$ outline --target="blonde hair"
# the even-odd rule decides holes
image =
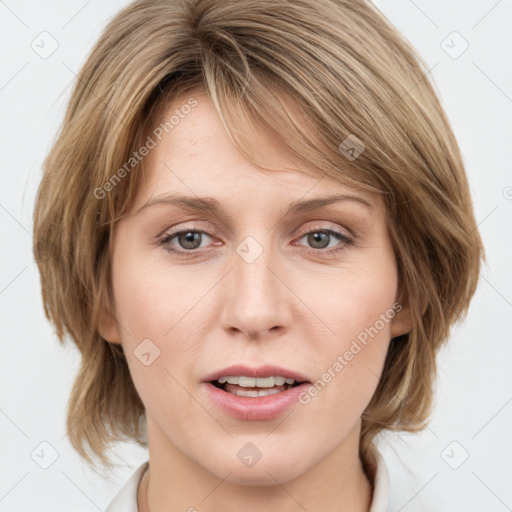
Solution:
[[[378,387],[362,418],[360,455],[368,475],[375,474],[374,436],[384,429],[411,431],[422,430],[431,411],[438,348],[448,339],[450,326],[464,317],[476,288],[483,252],[460,152],[446,116],[429,79],[426,66],[411,45],[368,0],[168,0],[132,2],[109,22],[80,72],[59,133],[45,161],[34,213],[34,254],[40,272],[44,310],[63,344],[67,333],[83,355],[68,405],[67,427],[71,444],[93,466],[92,453],[106,466],[112,466],[106,452],[113,442],[130,439],[145,445],[144,408],[132,381],[121,345],[106,342],[98,332],[98,321],[105,310],[113,308],[109,251],[115,222],[131,210],[141,177],[143,160],[109,187],[108,193],[96,194],[145,142],[145,137],[171,99],[201,87],[209,94],[235,146],[255,165],[266,168],[252,159],[248,144],[235,129],[241,114],[260,124],[315,173],[383,195],[390,235],[396,255],[399,279],[399,302],[410,306],[414,325],[408,334],[392,339]],[[350,135],[365,144],[361,155],[351,159],[339,147]],[[300,115],[297,121],[286,107],[286,102]]]

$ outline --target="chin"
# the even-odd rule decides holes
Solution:
[[[265,457],[264,455],[251,467],[247,467],[238,460],[225,460],[225,464],[220,467],[216,464],[214,468],[209,468],[210,472],[223,479],[236,484],[254,486],[274,486],[278,483],[285,483],[299,476],[299,475],[308,468],[302,468],[299,460],[287,458],[283,459],[283,453]]]
[[[287,468],[283,468],[278,465],[271,465],[267,468],[260,468],[256,473],[254,468],[243,470],[238,469],[230,474],[226,479],[228,481],[239,485],[256,486],[273,486],[285,483],[293,479],[299,475],[296,470],[292,473],[289,467]]]

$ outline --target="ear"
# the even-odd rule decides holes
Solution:
[[[109,301],[102,297],[98,323],[98,331],[105,340],[111,343],[121,344],[121,339],[120,332],[117,320],[112,312],[112,309]]]
[[[410,332],[412,328],[412,316],[410,308],[408,305],[402,305],[401,303],[397,303],[398,305],[395,309],[395,315],[391,321],[391,337],[394,338],[406,334]]]
[[[402,290],[400,290],[394,305],[395,315],[391,321],[391,337],[393,338],[407,334],[411,331],[414,323],[412,311],[410,305],[410,301],[409,294]],[[422,300],[420,306],[423,315],[427,309],[427,305],[426,301]]]

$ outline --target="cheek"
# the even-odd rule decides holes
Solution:
[[[200,291],[187,285],[191,280],[178,272],[169,273],[159,262],[147,262],[148,258],[139,257],[135,254],[114,260],[113,271],[113,281],[118,320],[124,327],[121,332],[122,342],[133,383],[150,416],[156,413],[163,418],[175,417],[179,412],[182,424],[188,424],[197,407],[190,395],[178,384],[183,381],[183,376],[179,374],[179,369],[189,367],[196,360],[198,352],[197,345],[190,343],[190,337],[195,338],[190,322],[189,313],[191,306],[199,301]]]
[[[381,253],[379,258],[374,258],[365,265],[355,266],[337,274],[333,274],[326,293],[326,287],[316,294],[316,309],[326,321],[331,331],[330,340],[334,340],[338,349],[348,347],[353,339],[360,338],[364,340],[366,333],[371,332],[374,337],[386,338],[390,336],[393,313],[398,281],[397,271],[393,252]]]
[[[311,395],[305,396],[303,403],[309,401],[316,409],[315,414],[329,425],[339,425],[342,420],[350,423],[362,414],[370,400],[377,386],[391,338],[391,324],[396,312],[395,298],[397,289],[397,273],[393,253],[389,252],[379,258],[377,263],[344,272],[331,283],[329,294],[321,293],[317,294],[316,310],[320,312],[332,332],[326,337],[316,336],[316,366],[321,370]],[[332,408],[321,407],[327,403],[331,404]],[[332,423],[334,416],[340,420]]]
[[[118,319],[130,334],[131,342],[136,343],[145,338],[164,340],[170,337],[175,326],[185,317],[190,306],[199,300],[201,292],[200,285],[191,286],[190,276],[176,269],[171,273],[168,265],[163,262],[160,254],[158,258],[152,258],[142,251],[119,257],[113,260],[113,281]],[[127,332],[123,337],[123,341],[128,341]]]
[[[134,382],[142,398],[146,394],[144,390],[158,386],[172,394],[172,379],[164,370],[173,371],[173,366],[194,358],[191,352],[194,348],[187,341],[191,337],[178,334],[186,323],[188,310],[200,299],[200,290],[190,286],[190,279],[182,273],[176,271],[170,274],[169,266],[163,265],[159,255],[158,261],[145,251],[129,250],[127,242],[129,235],[119,239],[112,261],[112,275],[117,319],[121,326],[121,335],[122,343]],[[150,401],[158,398],[152,394],[146,399]]]

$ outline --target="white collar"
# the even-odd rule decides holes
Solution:
[[[388,470],[385,461],[377,448],[376,450],[376,470],[372,503],[369,512],[387,512],[389,504],[390,483]]]
[[[107,512],[138,512],[137,497],[138,488],[143,475],[150,462],[145,460],[135,471],[120,489],[104,511]]]
[[[138,512],[137,501],[137,492],[140,481],[150,461],[146,461],[139,466],[120,489],[104,511],[107,512]],[[384,459],[377,450],[377,463],[372,504],[369,512],[387,512],[389,501],[389,474]]]

